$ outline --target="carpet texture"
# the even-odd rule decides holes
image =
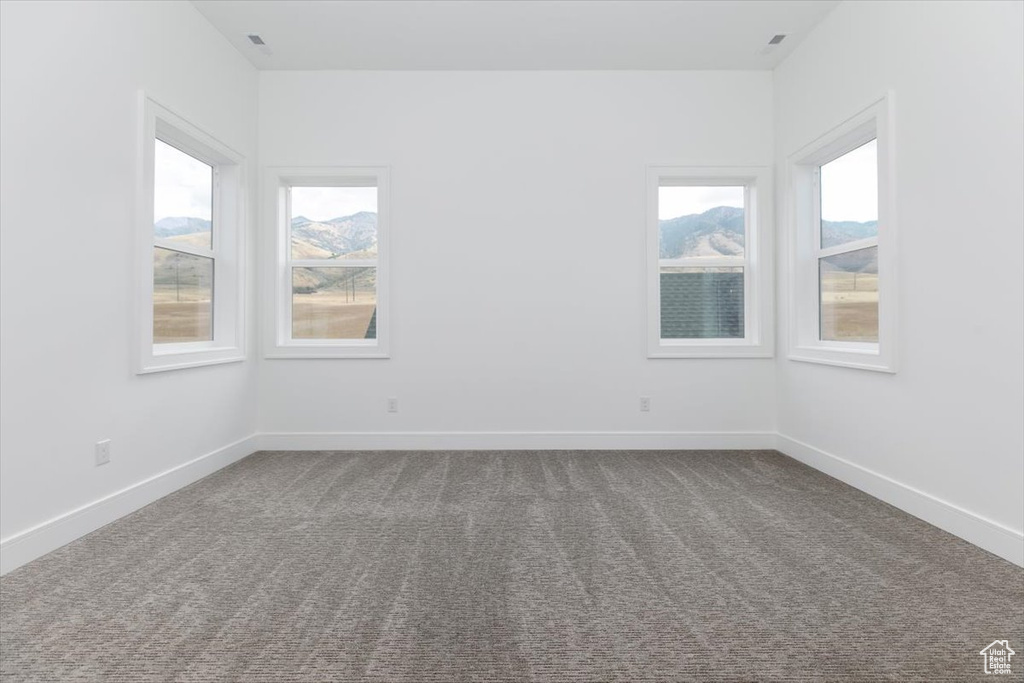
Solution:
[[[980,650],[995,639],[1007,639],[1016,652],[1013,681],[1024,673],[1024,571],[776,452],[548,452],[257,453],[0,579],[0,673],[4,681],[771,681],[961,681],[985,678]]]

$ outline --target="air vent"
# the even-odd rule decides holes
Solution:
[[[786,38],[786,34],[775,34],[768,43],[768,45],[778,45]],[[249,37],[252,38],[252,36]]]
[[[248,38],[254,45],[261,46],[265,46],[265,41],[257,34],[249,34]],[[780,36],[776,36],[777,38]]]

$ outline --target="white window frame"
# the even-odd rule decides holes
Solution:
[[[136,357],[136,373],[143,374],[185,368],[243,361],[246,356],[244,326],[245,299],[244,282],[245,204],[246,200],[245,157],[140,91],[139,146],[137,157],[137,212],[136,216],[137,312],[138,343]],[[212,325],[214,338],[209,341],[153,344],[153,249],[161,247],[214,260]],[[154,233],[154,214],[155,144],[156,138],[213,167],[213,217],[212,248],[205,249],[157,239]]]
[[[789,156],[787,164],[787,201],[788,205],[787,238],[789,309],[788,359],[793,360],[890,373],[896,373],[897,347],[897,233],[896,229],[893,100],[891,93],[887,93],[844,122]],[[877,343],[821,340],[820,332],[819,258],[874,246],[878,247],[879,339]],[[878,177],[878,236],[823,249],[820,243],[820,167],[865,144],[877,139]]]
[[[270,359],[385,359],[390,357],[389,297],[390,217],[390,171],[387,166],[367,165],[363,166],[264,168],[265,221],[268,259],[266,281],[274,290],[265,297],[268,303],[264,348],[264,357]],[[292,260],[291,255],[289,188],[294,187],[360,187],[377,186],[377,258],[373,260]],[[376,267],[376,339],[292,339],[292,289],[291,270],[295,267]]]
[[[773,319],[772,182],[771,169],[766,167],[657,166],[648,166],[647,178],[647,354],[649,358],[772,358],[774,348]],[[743,257],[660,259],[660,243],[658,209],[659,188],[667,186],[743,186],[745,197],[745,245]],[[711,339],[661,339],[660,272],[662,267],[744,267],[744,337]]]

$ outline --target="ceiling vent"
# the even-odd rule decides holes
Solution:
[[[256,47],[259,51],[265,55],[270,56],[273,54],[271,50],[264,40],[259,34],[253,33],[249,34],[245,34],[251,44]]]
[[[773,53],[786,38],[788,34],[776,34],[759,50],[759,54],[763,56],[767,56]]]

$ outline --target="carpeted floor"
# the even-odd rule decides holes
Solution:
[[[1020,653],[1012,662],[1016,677],[1024,673],[1024,571],[773,451],[750,452],[494,452],[258,453],[0,579],[0,674],[4,681],[766,681],[960,681],[985,678],[979,651],[998,637]]]

